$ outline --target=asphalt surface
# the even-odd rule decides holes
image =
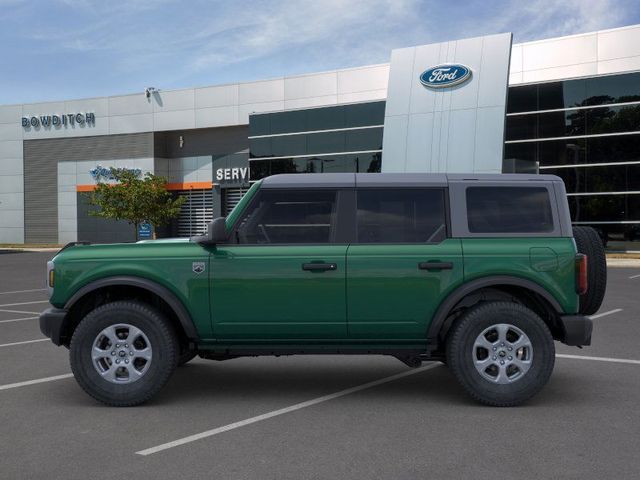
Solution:
[[[594,320],[593,346],[581,350],[556,344],[559,355],[579,355],[580,359],[557,357],[554,375],[543,391],[524,406],[507,409],[486,408],[471,402],[444,366],[435,363],[418,372],[389,357],[310,357],[255,358],[216,362],[197,359],[176,371],[169,384],[152,402],[140,407],[121,409],[105,407],[86,395],[72,378],[47,379],[70,373],[67,350],[47,341],[12,345],[8,344],[42,339],[35,313],[47,307],[44,279],[48,253],[0,253],[0,479],[118,479],[211,478],[236,479],[400,479],[531,478],[630,479],[639,478],[640,398],[640,275],[640,269],[609,268],[609,288],[600,313],[623,309]],[[137,453],[212,429],[215,434],[144,456]],[[367,387],[366,383],[403,373],[407,375]],[[40,379],[49,381],[6,388],[10,384]],[[274,415],[259,422],[254,417],[270,413]],[[602,361],[602,358],[632,360],[637,362]],[[278,411],[296,405],[295,409]]]

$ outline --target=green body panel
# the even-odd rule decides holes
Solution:
[[[578,312],[578,296],[575,292],[575,262],[576,248],[573,238],[562,237],[544,238],[471,238],[462,240],[464,260],[465,282],[494,275],[507,275],[532,281],[542,287],[554,297],[562,307],[564,313],[570,314]]]
[[[209,252],[199,245],[188,241],[176,240],[127,244],[93,245],[71,247],[58,254],[54,259],[56,279],[54,293],[50,301],[55,307],[62,308],[75,292],[92,281],[109,277],[125,275],[148,279],[169,289],[183,304],[190,314],[201,338],[210,338],[212,334],[209,305]],[[205,262],[206,268],[202,274],[195,274],[192,269],[193,262]]]
[[[463,265],[461,239],[448,239],[439,244],[387,245],[351,245],[348,250],[347,261],[347,288],[349,337],[359,339],[424,339],[434,313],[446,296],[463,282]],[[442,270],[420,270],[417,265],[422,262],[451,262],[454,268]]]
[[[211,265],[212,278],[211,287],[211,304],[214,333],[218,339],[264,340],[271,339],[330,339],[347,337],[345,284],[346,280],[345,258],[347,245],[303,246],[267,246],[220,245],[212,250]],[[311,272],[302,269],[302,264],[316,262],[335,263],[337,267],[334,271]]]

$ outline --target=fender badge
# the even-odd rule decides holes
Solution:
[[[199,274],[205,271],[205,263],[203,262],[193,262],[192,265],[192,269],[194,273]]]

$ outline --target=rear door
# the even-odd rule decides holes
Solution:
[[[348,248],[347,259],[348,328],[351,339],[424,339],[433,314],[448,293],[463,281],[463,264],[461,243],[459,239],[448,238],[446,188],[392,188],[361,188],[357,189],[356,241]]]

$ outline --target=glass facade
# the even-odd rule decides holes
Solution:
[[[640,240],[640,72],[509,87],[505,137],[504,172],[537,172],[560,176],[566,184],[573,223],[591,225],[598,229],[604,240]]]
[[[606,240],[635,240],[640,238],[640,72],[509,87],[505,136],[504,172],[540,172],[560,176],[565,182],[574,223],[595,226]],[[250,115],[249,125],[250,167],[250,181],[281,173],[361,172],[379,172],[381,168],[385,101]]]
[[[357,172],[379,172],[381,167],[381,158],[385,102],[370,102],[366,103],[251,115],[249,123],[250,163],[250,180],[254,181],[273,174],[288,173]]]

